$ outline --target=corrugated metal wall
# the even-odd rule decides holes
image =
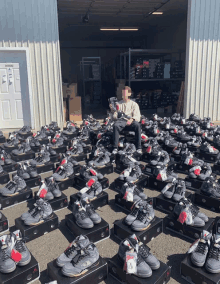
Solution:
[[[63,111],[62,88],[61,75],[60,52],[58,28],[57,5],[57,0],[0,0],[0,47],[29,47],[30,57],[32,93],[33,97],[35,124],[35,128],[38,128],[42,125],[48,124],[53,120],[58,122],[61,127],[63,120]]]
[[[189,9],[188,10],[187,36],[186,71],[185,101],[184,102],[184,114],[187,118],[191,112],[198,114],[201,118],[209,116],[214,120],[220,120],[220,72],[220,16],[220,0],[214,0],[210,1],[204,0],[188,0]]]

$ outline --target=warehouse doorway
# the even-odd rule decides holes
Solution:
[[[33,119],[33,106],[32,102],[30,86],[28,78],[29,78],[28,62],[27,57],[27,50],[24,48],[0,48],[0,112],[1,110],[0,119],[0,129],[15,129],[20,128],[24,125],[28,125],[34,128]]]

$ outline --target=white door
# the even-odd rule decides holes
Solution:
[[[0,128],[21,128],[23,125],[23,115],[21,95],[20,73],[19,68],[19,63],[0,63]]]

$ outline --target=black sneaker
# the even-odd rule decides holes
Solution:
[[[211,273],[220,273],[220,235],[218,234],[217,234],[213,236],[211,243],[211,247],[209,251],[205,266],[206,270]]]

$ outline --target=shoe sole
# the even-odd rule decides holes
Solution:
[[[48,164],[49,164],[50,161],[43,164],[39,165],[36,165],[36,167],[40,167],[45,166]]]
[[[36,223],[32,223],[27,225],[28,226],[34,226],[44,223],[46,221],[47,221],[53,217],[53,212],[52,214],[43,220],[40,221]]]
[[[8,197],[14,196],[19,194],[19,192],[16,192],[16,193],[4,195],[4,193],[2,193],[3,196]]]
[[[148,229],[152,224],[152,223],[155,219],[154,217],[151,221],[151,222],[147,227],[140,229],[136,230],[132,228],[132,230],[137,231],[142,231]]]
[[[20,263],[17,263],[17,265],[23,267],[21,266],[25,266],[30,263],[31,259],[31,254],[29,258],[29,259],[24,262]]]
[[[78,224],[77,220],[76,222],[77,226],[79,226],[81,228],[86,229],[90,229],[94,227],[94,225],[90,227],[84,228]]]
[[[1,270],[0,268],[0,272],[3,273],[11,273],[16,270],[16,264],[15,267],[9,270]]]
[[[64,273],[62,270],[62,274],[65,276],[70,277],[78,277],[84,274],[90,270],[91,269],[97,266],[98,266],[100,261],[99,260],[96,262],[88,268],[84,270],[78,274],[72,274]]]

